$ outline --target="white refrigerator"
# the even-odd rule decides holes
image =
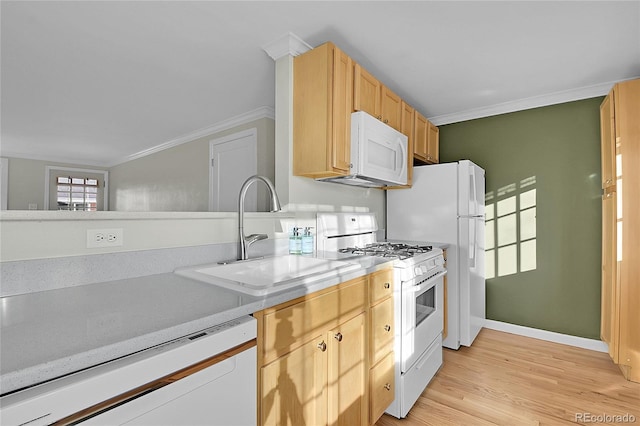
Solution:
[[[442,346],[457,350],[461,345],[470,346],[485,323],[485,260],[484,256],[485,234],[485,219],[484,212],[485,183],[484,170],[470,161],[464,160],[457,162],[415,167],[413,171],[412,188],[387,191],[386,228],[388,240],[417,241],[447,244],[447,334]]]

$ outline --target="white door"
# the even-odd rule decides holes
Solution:
[[[248,177],[257,174],[257,131],[256,128],[240,132],[222,138],[211,140],[210,145],[210,175],[209,211],[232,212],[238,211],[238,198],[240,189],[243,183]],[[245,199],[245,211],[256,211],[257,205],[256,184],[250,186]]]

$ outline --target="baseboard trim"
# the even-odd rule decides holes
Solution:
[[[504,322],[487,319],[485,322],[485,328],[533,338],[582,348],[595,351],[608,353],[608,345],[600,340],[591,339],[538,329],[512,324]]]

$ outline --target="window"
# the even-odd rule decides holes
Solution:
[[[528,271],[536,270],[536,178],[534,176],[521,180],[518,184],[513,183],[486,194],[485,199],[485,245],[486,249],[485,254],[485,275],[487,279]]]
[[[97,211],[97,199],[99,186],[99,182],[97,179],[78,177],[66,177],[60,176],[56,178],[57,210],[87,211]]]
[[[84,211],[109,211],[108,200],[108,184],[109,172],[105,170],[100,170],[51,166],[45,166],[45,187],[44,210]]]

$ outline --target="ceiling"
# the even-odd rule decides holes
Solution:
[[[275,66],[262,48],[290,31],[313,47],[330,40],[436,124],[440,124],[605,94],[614,82],[640,76],[640,1],[493,2],[381,1],[288,1],[284,2],[264,1],[139,1],[1,1],[1,155],[110,166],[136,155],[256,111],[274,111]]]

